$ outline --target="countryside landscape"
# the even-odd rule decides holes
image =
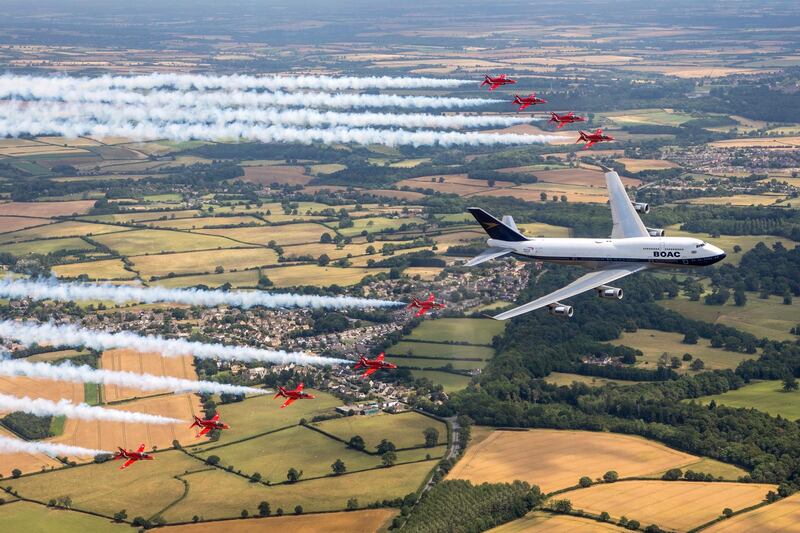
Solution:
[[[643,2],[350,2],[206,2],[142,3],[136,14],[122,2],[10,2],[0,23],[0,520],[3,531],[119,532],[155,529],[180,533],[280,531],[409,532],[679,532],[800,531],[800,99],[800,9],[788,1],[647,4]],[[623,300],[598,298],[594,289],[569,299],[571,319],[538,310],[504,321],[492,317],[555,291],[586,273],[581,267],[511,257],[465,265],[487,249],[488,235],[467,208],[482,208],[532,238],[608,239],[613,229],[606,173],[616,172],[632,201],[649,204],[641,222],[670,236],[698,239],[725,251],[724,259],[708,267],[650,270],[613,282],[625,290]],[[382,355],[397,367],[366,373],[356,363]],[[152,456],[120,471],[119,451],[137,450]],[[586,146],[578,134],[599,129],[614,140]],[[225,424],[199,436],[191,420],[215,418]],[[445,307],[419,313],[407,304],[430,297]],[[488,90],[481,81],[503,73],[517,82]],[[522,110],[512,100],[533,93],[547,101]],[[585,117],[585,123],[553,123],[551,112]],[[291,402],[284,389],[313,395]]]

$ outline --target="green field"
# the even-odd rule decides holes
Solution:
[[[91,261],[79,263],[75,263],[53,266],[52,271],[57,277],[64,278],[75,278],[83,274],[87,275],[92,280],[112,280],[133,279],[137,274],[124,269],[124,263],[119,259],[106,259],[108,260]]]
[[[3,234],[0,242],[7,243],[49,238],[78,237],[76,236],[95,235],[118,232],[124,229],[118,226],[77,221],[65,221],[60,223],[47,224],[21,230],[9,233]]]
[[[771,296],[767,299],[760,299],[757,293],[748,292],[746,306],[738,307],[731,301],[723,306],[716,306],[706,305],[701,301],[693,302],[683,297],[657,302],[665,307],[680,313],[688,318],[730,326],[752,334],[760,338],[766,337],[777,340],[794,340],[798,338],[788,331],[798,323],[797,317],[793,316],[794,306],[787,306],[782,303],[782,298],[775,296]]]
[[[753,408],[767,413],[774,416],[780,415],[791,420],[800,419],[800,392],[796,391],[787,393],[782,391],[780,380],[755,382],[739,389],[716,395],[702,397],[697,400],[707,405],[712,399],[718,404],[736,408]]]
[[[292,513],[296,505],[302,505],[304,512],[340,510],[345,508],[348,499],[355,497],[362,504],[405,496],[419,488],[434,465],[435,461],[422,462],[315,480],[267,487],[217,469],[182,476],[190,483],[187,496],[165,512],[163,517],[170,521],[189,521],[196,514],[206,519],[239,516],[243,508],[252,514],[256,513],[259,502],[268,500],[274,513],[281,507],[287,515]]]
[[[445,372],[430,370],[413,370],[412,375],[418,378],[425,378],[429,379],[436,384],[441,384],[446,392],[451,392],[463,389],[469,384],[471,377]]]
[[[446,341],[456,341],[474,344],[490,345],[493,337],[502,333],[505,327],[504,323],[490,319],[450,318],[430,320],[424,321],[408,335],[408,339],[439,342]]]
[[[605,113],[604,115],[616,123],[623,125],[640,125],[647,124],[671,126],[677,126],[695,118],[690,115],[686,114],[667,111],[663,109],[636,109],[611,113]]]
[[[390,440],[399,448],[407,448],[425,445],[423,430],[429,427],[433,427],[439,431],[439,442],[447,442],[447,433],[445,424],[429,417],[413,412],[406,412],[398,414],[381,414],[365,416],[353,416],[320,422],[315,426],[346,441],[358,434],[364,439],[368,449],[374,451],[377,444],[384,438]]]
[[[582,383],[587,385],[600,387],[609,383],[614,383],[618,385],[628,385],[638,383],[633,381],[616,380],[612,379],[595,377],[569,373],[552,372],[543,379],[547,382],[560,386],[569,386],[574,382]]]
[[[93,239],[125,256],[130,256],[148,254],[157,254],[163,252],[180,252],[235,247],[237,243],[217,236],[201,235],[179,231],[155,230],[135,230],[122,233],[95,236]]]
[[[371,217],[353,220],[353,226],[346,228],[340,228],[336,224],[337,231],[345,236],[355,236],[361,234],[363,230],[372,233],[379,232],[391,228],[399,228],[402,224],[417,223],[422,223],[422,219],[416,217],[408,218]]]
[[[633,333],[623,333],[620,339],[614,340],[612,344],[629,346],[640,350],[645,354],[637,359],[637,365],[653,369],[657,366],[659,358],[665,353],[670,357],[676,356],[680,358],[684,353],[690,353],[694,359],[701,359],[705,364],[705,370],[734,368],[742,361],[757,356],[722,350],[722,349],[711,347],[708,339],[700,338],[697,344],[684,344],[682,340],[684,334],[645,329],[640,329]],[[683,362],[683,366],[677,371],[689,371],[690,362]]]
[[[0,522],[4,531],[13,532],[43,533],[53,531],[61,533],[84,533],[88,531],[99,533],[125,533],[132,530],[128,524],[116,524],[106,519],[82,513],[50,509],[42,505],[21,501],[0,505]]]
[[[298,424],[301,418],[311,419],[316,415],[332,412],[334,407],[343,404],[340,400],[324,392],[310,390],[315,396],[314,400],[295,401],[291,406],[281,410],[282,399],[273,399],[273,394],[250,397],[241,402],[219,405],[217,409],[222,418],[234,431],[223,431],[218,444],[230,442],[253,436],[284,427]]]
[[[101,385],[94,383],[84,383],[84,402],[90,405],[99,405],[101,402],[101,390],[100,392]]]
[[[700,472],[708,474],[728,480],[736,481],[742,476],[746,475],[747,471],[734,465],[715,460],[707,457],[703,457],[697,462],[682,467],[683,471],[691,470],[695,472]],[[665,472],[660,472],[656,477],[660,477]]]
[[[3,251],[18,256],[34,253],[43,255],[55,252],[67,250],[78,250],[82,251],[95,249],[94,247],[78,237],[50,239],[3,245]]]
[[[193,276],[185,276],[170,278],[165,278],[150,282],[150,285],[172,288],[181,287],[189,287],[202,284],[212,288],[217,288],[229,282],[233,288],[247,287],[252,288],[256,287],[259,277],[257,270],[243,270],[235,272],[227,272],[220,274],[205,274]]]
[[[145,280],[153,276],[164,276],[170,273],[181,274],[212,272],[217,266],[221,266],[227,271],[234,269],[240,270],[254,267],[272,265],[277,264],[277,255],[272,249],[260,248],[253,248],[229,249],[144,256],[137,256],[132,259],[135,268]]]
[[[467,361],[455,359],[428,358],[406,357],[399,357],[393,360],[400,367],[406,367],[429,368],[436,369],[441,368],[447,365],[451,365],[453,369],[460,370],[468,370],[482,368],[487,364],[483,361]]]
[[[486,360],[491,359],[494,354],[494,349],[485,346],[463,345],[455,345],[435,343],[401,341],[387,350],[387,353],[401,355],[412,355],[430,357],[436,357],[444,359],[455,359],[464,358]]]

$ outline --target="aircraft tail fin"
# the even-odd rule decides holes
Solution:
[[[516,242],[525,241],[528,239],[516,229],[516,224],[513,228],[500,221],[482,209],[473,207],[467,209],[469,211],[492,239]]]

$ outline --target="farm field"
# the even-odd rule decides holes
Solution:
[[[303,166],[270,165],[268,166],[245,166],[245,175],[241,179],[248,182],[269,185],[273,183],[295,185],[304,185],[309,183],[314,177],[305,174],[305,170]]]
[[[764,137],[744,138],[730,139],[717,141],[710,143],[711,146],[719,148],[763,147],[790,148],[800,146],[800,136],[786,136],[782,137]]]
[[[417,378],[425,378],[430,379],[433,383],[442,385],[445,392],[449,393],[463,389],[468,385],[471,379],[470,377],[452,373],[433,370],[413,370],[412,375]]]
[[[3,251],[10,253],[16,256],[22,256],[33,253],[40,254],[45,254],[68,250],[71,251],[83,251],[92,250],[96,247],[77,237],[67,237],[69,238],[50,239],[8,244],[3,244]]]
[[[407,336],[408,339],[437,342],[455,339],[472,344],[490,345],[493,337],[501,333],[504,329],[505,325],[501,322],[490,319],[450,318],[425,320]]]
[[[512,479],[521,479],[537,485],[546,493],[576,485],[581,476],[588,476],[593,479],[601,477],[606,471],[615,470],[621,477],[654,475],[667,469],[697,463],[697,457],[642,438],[620,434],[579,431],[537,429],[526,431],[495,431],[479,444],[470,446],[462,459],[451,471],[450,478],[469,480],[473,483],[492,482],[502,482]],[[535,455],[530,450],[538,450]]]
[[[489,530],[490,533],[523,533],[532,531],[538,533],[560,533],[566,531],[573,533],[585,533],[624,532],[628,530],[612,524],[601,523],[594,520],[566,515],[551,514],[543,511],[534,511],[521,518]]]
[[[737,408],[753,408],[767,413],[773,416],[779,415],[790,420],[800,419],[800,392],[783,392],[781,380],[769,380],[771,381],[754,382],[736,390],[729,391],[723,394],[700,397],[696,400],[706,405],[713,400],[719,405]]]
[[[0,474],[5,478],[10,477],[14,469],[18,469],[24,473],[37,472],[47,469],[63,467],[63,465],[60,461],[45,454],[11,453],[4,453],[0,458]],[[15,435],[4,427],[0,425],[0,436],[8,438],[17,438]],[[2,517],[2,512],[5,506],[0,506],[0,517]]]
[[[95,236],[93,239],[125,256],[149,254],[158,254],[164,252],[181,252],[235,247],[240,245],[234,241],[213,235],[202,235],[188,232],[149,229],[145,230],[133,230],[125,232]],[[219,230],[206,230],[210,231],[221,231]]]
[[[169,521],[188,521],[197,513],[206,519],[239,516],[242,509],[248,509],[254,513],[260,501],[269,501],[274,513],[280,507],[287,513],[292,513],[296,505],[301,505],[304,512],[312,512],[338,510],[345,508],[348,499],[355,498],[364,503],[396,498],[417,490],[435,464],[435,460],[403,465],[338,476],[267,487],[261,484],[250,483],[247,479],[216,469],[191,473],[182,477],[190,484],[187,497],[179,501],[164,513],[164,518]],[[199,489],[199,487],[214,487],[213,491]],[[171,501],[165,497],[162,501]]]
[[[266,225],[263,221],[255,217],[247,215],[242,216],[198,217],[162,220],[144,222],[143,224],[153,228],[164,228],[189,230],[194,229],[200,229],[215,226],[246,224]]]
[[[760,299],[758,293],[747,292],[747,301],[745,306],[739,307],[730,302],[722,306],[715,306],[705,305],[702,301],[694,302],[684,297],[660,301],[659,304],[678,312],[689,318],[730,326],[752,334],[760,338],[765,337],[776,340],[796,340],[796,336],[790,333],[791,328],[795,326],[796,322],[782,302],[782,298],[775,296],[771,296],[767,299]]]
[[[125,229],[117,226],[102,224],[97,224],[79,221],[66,221],[43,225],[6,234],[0,237],[0,242],[6,243],[44,239],[66,237],[72,237],[103,234],[106,233],[118,232]]]
[[[456,345],[435,343],[417,342],[408,342],[402,341],[397,344],[387,349],[387,353],[401,355],[413,355],[431,357],[435,357],[443,359],[461,359],[465,358],[472,359],[488,360],[494,355],[494,351],[491,347],[468,345]]]
[[[304,478],[324,477],[332,473],[331,465],[338,459],[342,460],[350,472],[374,468],[381,465],[380,457],[350,449],[344,444],[303,426],[297,426],[256,438],[224,446],[211,446],[204,449],[201,456],[205,458],[212,454],[220,457],[220,467],[231,467],[246,474],[260,473],[263,480],[277,483],[285,481],[288,468],[292,467],[302,471]]]
[[[395,356],[394,362],[401,368],[406,367],[431,368],[436,369],[444,367],[447,365],[456,370],[469,370],[483,368],[487,364],[483,361],[469,361],[450,359],[424,358],[420,357],[399,357]]]
[[[602,386],[610,383],[614,383],[618,385],[627,385],[634,384],[637,382],[595,377],[569,373],[552,372],[543,379],[547,382],[560,386],[569,386],[574,382],[583,383],[592,386]]]
[[[339,512],[309,515],[273,517],[257,520],[238,520],[225,522],[225,529],[231,533],[261,533],[267,530],[282,531],[291,531],[295,533],[316,533],[323,530],[327,533],[351,533],[355,531],[380,531],[387,527],[398,512],[390,509],[371,509],[351,512]],[[170,533],[218,533],[220,526],[218,522],[191,524],[171,527],[166,530]]]
[[[773,485],[749,483],[735,483],[633,480],[607,484],[599,484],[588,488],[568,492],[558,498],[568,498],[574,507],[596,514],[606,511],[615,519],[625,516],[645,524],[656,524],[663,528],[686,531],[717,518],[726,507],[735,511],[755,505],[764,499],[768,491],[776,489]]]
[[[130,526],[126,524],[118,524],[106,519],[82,513],[50,509],[43,505],[22,501],[16,501],[12,504],[8,503],[0,506],[0,521],[6,531],[44,532],[49,531],[57,531],[61,533],[83,533],[89,531],[99,533],[124,533],[130,530]]]
[[[527,236],[532,237],[570,237],[570,228],[560,226],[556,226],[543,223],[523,223],[517,224],[518,228]]]
[[[242,270],[248,268],[277,264],[277,255],[272,249],[260,248],[230,248],[222,250],[214,250],[154,255],[138,255],[130,258],[133,263],[133,267],[145,280],[153,276],[165,276],[170,273],[181,274],[209,272],[213,271],[217,266],[221,266],[227,271],[234,269]]]
[[[569,169],[541,170],[533,172],[540,182],[550,183],[562,185],[568,185],[604,189],[597,194],[605,194],[606,184],[604,174],[601,170],[593,170],[582,168],[571,168]],[[621,177],[621,180],[626,187],[637,187],[641,185],[641,181],[635,178]],[[509,171],[513,171],[513,169],[505,169]]]
[[[218,274],[204,274],[192,276],[184,276],[171,278],[169,277],[158,280],[152,281],[149,284],[171,288],[191,287],[199,285],[205,285],[213,289],[217,288],[227,283],[236,288],[255,288],[258,281],[258,270],[244,270],[235,272],[234,271]]]
[[[127,349],[114,349],[103,352],[100,361],[100,368],[116,371],[128,371],[138,373],[146,373],[161,376],[169,376],[192,380],[196,380],[197,376],[194,369],[191,356],[163,357],[157,353],[145,353]],[[167,391],[161,390],[145,391],[110,385],[103,386],[105,403],[156,395]]]
[[[186,210],[172,210],[172,207],[167,208],[171,210],[157,210],[155,206],[144,206],[150,210],[140,212],[100,215],[82,216],[80,220],[84,220],[98,222],[126,224],[141,223],[152,221],[164,221],[186,219],[191,219],[197,217],[201,214],[201,211],[188,209]]]
[[[678,126],[692,119],[691,115],[673,112],[672,110],[660,109],[637,109],[635,110],[626,111],[615,113],[605,113],[604,115],[619,124],[631,124],[636,125],[645,124],[649,124],[669,126]]]
[[[40,217],[47,218],[57,216],[61,216],[86,213],[91,209],[95,202],[92,200],[76,200],[74,201],[52,202],[16,202],[0,203],[0,215],[13,215],[31,217]]]
[[[379,442],[384,438],[390,440],[399,448],[406,448],[424,446],[425,442],[423,432],[427,427],[433,427],[439,431],[439,442],[447,442],[447,430],[445,424],[427,416],[412,411],[398,414],[380,414],[364,416],[353,416],[324,421],[313,425],[324,431],[347,441],[354,435],[360,435],[364,440],[368,450],[373,451]]]
[[[657,159],[636,159],[618,158],[617,161],[625,166],[625,169],[630,172],[638,172],[646,170],[664,170],[678,167],[678,165],[670,161]]]
[[[786,199],[786,195],[782,194],[765,193],[760,195],[750,194],[740,194],[731,196],[709,197],[694,198],[686,201],[686,203],[701,205],[721,205],[744,206],[755,206],[770,205],[778,203]]]
[[[108,259],[104,260],[58,265],[52,267],[52,271],[58,278],[76,278],[83,274],[87,275],[90,280],[122,280],[135,278],[136,274],[124,269],[124,263],[119,259]]]
[[[251,227],[240,228],[214,229],[201,230],[203,234],[223,236],[240,243],[260,245],[264,246],[270,241],[274,240],[281,246],[311,242],[319,242],[320,236],[329,230],[322,225],[311,223],[299,223],[277,226]]]
[[[229,443],[279,429],[298,424],[301,418],[309,420],[318,415],[333,413],[334,407],[341,405],[342,401],[327,393],[319,391],[306,389],[316,396],[313,401],[298,401],[293,404],[290,409],[279,409],[282,402],[278,399],[273,399],[272,394],[247,397],[244,401],[218,405],[218,411],[225,422],[235,429],[235,433],[229,432],[223,432],[219,440],[215,445]]]
[[[717,523],[704,530],[710,533],[735,533],[745,531],[757,531],[763,533],[795,533],[800,532],[800,495],[796,494],[771,504]]]
[[[50,223],[50,219],[13,216],[0,216],[0,233],[8,233],[15,232],[19,230],[31,227]]]
[[[666,353],[670,358],[674,356],[680,358],[686,353],[692,354],[693,359],[701,359],[705,364],[705,370],[726,369],[734,369],[741,361],[753,358],[758,356],[728,351],[718,348],[712,348],[708,339],[700,338],[697,344],[683,344],[683,334],[645,329],[640,329],[634,333],[623,332],[620,338],[610,342],[616,345],[624,345],[641,350],[645,354],[637,359],[637,366],[654,369],[657,365],[662,354]],[[682,367],[677,371],[682,372],[688,372],[691,362],[682,361]]]

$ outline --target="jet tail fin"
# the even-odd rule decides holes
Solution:
[[[471,259],[465,263],[465,266],[471,267],[485,262],[511,253],[511,250],[507,249],[493,248],[489,248],[477,256]]]
[[[467,209],[474,217],[492,239],[515,242],[525,241],[528,239],[516,229],[516,225],[512,228],[497,219],[482,209],[473,207]]]

